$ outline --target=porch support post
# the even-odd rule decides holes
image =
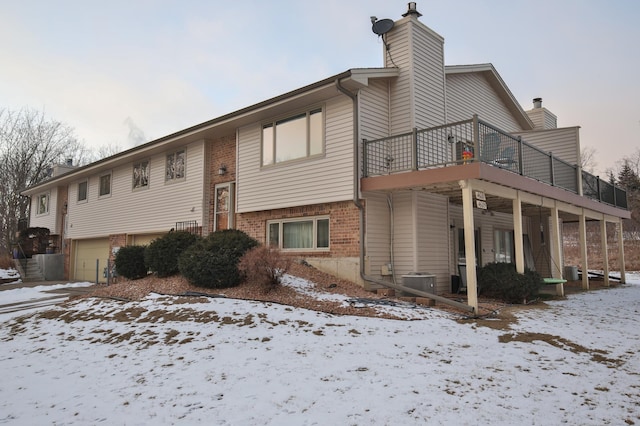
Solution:
[[[516,271],[521,274],[523,274],[525,270],[524,256],[523,233],[522,214],[520,193],[518,190],[516,197],[512,202],[514,233],[515,257]]]
[[[589,289],[588,271],[587,249],[586,226],[586,217],[583,210],[579,216],[579,225],[578,229],[582,268],[582,287],[585,291]]]
[[[608,253],[607,238],[606,219],[603,214],[603,218],[600,222],[601,240],[601,250],[603,258],[602,260],[603,262],[604,286],[608,287],[610,286],[609,273]]]
[[[473,209],[473,198],[472,189],[468,181],[460,181],[461,190],[462,192],[463,214],[464,237],[466,258],[465,259],[466,267],[467,289],[467,303],[474,309],[474,313],[478,313],[477,283],[476,266],[475,239]]]
[[[616,225],[617,235],[619,250],[619,256],[620,282],[622,283],[626,283],[625,268],[624,249],[623,226],[622,219],[618,219]]]
[[[551,272],[552,278],[562,278],[563,273],[562,268],[563,264],[562,257],[562,247],[560,227],[560,222],[558,212],[558,208],[554,206],[550,210],[551,219],[550,240]]]

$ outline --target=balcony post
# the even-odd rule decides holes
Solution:
[[[524,175],[523,158],[523,141],[521,136],[517,136],[518,146],[518,171],[520,175]]]
[[[362,167],[363,177],[368,177],[368,160],[367,143],[367,139],[363,138],[362,141],[363,161]]]
[[[549,154],[550,164],[550,178],[551,182],[550,182],[552,186],[555,186],[555,182],[554,163],[554,158],[552,153],[550,150]]]
[[[418,144],[417,129],[415,126],[412,130],[412,170],[417,172],[418,168]]]
[[[602,197],[601,190],[600,179],[598,175],[596,178],[597,193],[598,197],[598,199],[601,203],[602,201]]]
[[[477,114],[473,114],[472,124],[473,128],[473,141],[474,159],[475,161],[479,161],[480,157],[480,153],[479,140],[480,139],[479,132],[479,123],[478,116]]]

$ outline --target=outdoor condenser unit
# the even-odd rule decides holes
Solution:
[[[402,276],[403,282],[403,286],[407,287],[427,293],[436,294],[436,276],[425,272],[413,272]]]

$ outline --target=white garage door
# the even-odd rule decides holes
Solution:
[[[95,282],[96,278],[96,260],[99,260],[98,269],[98,276],[99,282],[106,282],[106,278],[103,277],[103,269],[106,267],[109,256],[109,239],[102,239],[80,240],[75,241],[75,252],[74,279],[84,281]]]

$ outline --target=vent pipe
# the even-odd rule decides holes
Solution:
[[[405,17],[411,15],[415,15],[416,18],[422,16],[422,14],[421,13],[417,11],[416,4],[416,2],[409,2],[408,5],[408,9],[406,13],[401,16]]]
[[[535,98],[533,99],[534,109],[536,109],[542,108],[542,98]]]

